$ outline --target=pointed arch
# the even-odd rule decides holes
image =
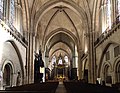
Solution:
[[[1,69],[3,70],[1,70],[3,74],[3,85],[4,87],[8,86],[12,86],[13,82],[13,73],[15,73],[14,68],[14,67],[13,63],[9,60],[5,60],[4,64],[3,64]]]
[[[74,43],[78,44],[81,49],[80,43],[77,43],[81,41],[79,40],[78,40],[76,36],[68,30],[64,28],[58,28],[53,31],[47,36],[46,37],[44,42],[43,43],[43,50],[46,50],[44,49],[45,47],[45,46],[50,39],[54,36],[59,33],[63,33],[67,35],[72,39]]]
[[[115,81],[116,83],[120,82],[120,57],[117,57],[114,62],[113,66],[113,70],[115,74]]]
[[[98,69],[98,77],[100,77],[101,67],[102,69],[102,64],[104,56],[104,55],[111,44],[114,44],[111,42],[109,42],[105,47],[101,55],[101,56]]]
[[[35,17],[35,22],[33,22],[37,24],[34,24],[35,29],[34,27],[35,33],[37,33],[37,30],[38,24],[43,15],[48,11],[54,7],[57,6],[63,5],[69,8],[75,12],[77,14],[82,17],[82,18],[85,22],[83,23],[87,26],[88,25],[87,22],[88,21],[87,18],[88,20],[87,15],[84,10],[85,9],[83,9],[79,6],[77,6],[75,2],[71,1],[61,0],[62,1],[58,0],[51,0],[49,1],[42,6],[36,14]],[[88,32],[88,29],[87,30]]]
[[[60,50],[64,51],[67,55],[68,57],[69,55],[69,54],[65,49],[61,48],[60,48],[56,50],[50,55],[53,56],[53,55],[56,51]]]
[[[17,46],[14,41],[10,40],[5,41],[8,42],[10,42],[14,48],[18,56],[20,64],[22,75],[22,80],[23,78],[22,83],[23,85],[24,83],[24,73],[25,75],[24,70],[23,61],[19,50]]]
[[[112,72],[112,69],[113,71],[112,64],[111,63],[107,61],[108,62],[105,62],[102,66],[102,71],[104,74],[105,68],[109,66]]]
[[[112,72],[112,67],[111,63],[107,61],[107,62],[104,63],[102,67],[102,73],[104,77],[103,76],[103,80],[106,82],[104,83],[112,83],[112,80],[111,75],[108,74]]]

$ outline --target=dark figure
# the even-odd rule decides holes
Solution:
[[[39,50],[39,54],[38,59],[39,65],[40,67],[44,67],[44,63],[42,59],[42,55],[41,50]]]
[[[21,81],[21,76],[19,71],[18,73],[16,82],[16,86],[19,86]]]
[[[39,54],[36,53],[35,55],[34,66],[34,83],[38,83],[42,82],[43,74],[44,73],[40,73],[40,67],[44,67],[44,63],[42,59],[42,55],[41,50],[39,50]]]
[[[38,54],[36,52],[34,62],[34,83],[37,83],[39,78],[38,76],[39,72],[39,71],[38,58]]]
[[[96,79],[96,84],[99,85],[99,81],[97,80]]]
[[[105,86],[105,81],[102,81],[102,85]]]

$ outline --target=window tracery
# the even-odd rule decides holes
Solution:
[[[56,58],[57,57],[53,56],[52,60],[52,64],[53,66],[56,62]]]
[[[3,19],[3,0],[0,0],[0,19]]]
[[[14,0],[11,0],[10,3],[10,19],[9,19],[11,24],[13,24],[15,17],[15,5],[13,4],[15,4]]]
[[[58,65],[62,65],[63,63],[62,58],[60,56],[58,63]]]
[[[111,30],[111,1],[109,0],[105,0],[102,6],[101,5],[101,9],[102,13],[101,11],[101,16],[102,22],[101,20],[102,24],[102,32],[107,31],[105,30],[109,31],[110,28]]]
[[[107,25],[108,29],[111,29],[111,4],[110,0],[107,0],[107,5],[106,3],[107,7],[106,5],[107,9],[106,13],[107,11]]]
[[[120,0],[117,0],[117,17],[120,22]]]
[[[65,56],[64,59],[67,64],[68,62],[68,56]]]

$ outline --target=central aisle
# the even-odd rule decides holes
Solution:
[[[67,93],[67,92],[63,84],[63,82],[59,82],[59,84],[57,88],[55,93]]]

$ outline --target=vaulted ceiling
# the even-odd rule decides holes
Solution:
[[[40,43],[45,49],[46,47],[49,52],[49,56],[58,55],[61,53],[61,54],[65,55],[72,56],[75,46],[79,47],[83,49],[84,49],[85,45],[84,45],[85,43],[84,34],[88,32],[90,20],[90,11],[92,11],[93,5],[94,0],[28,0],[27,3],[28,1],[29,10],[31,17],[33,17],[34,26],[35,34],[39,37]],[[92,7],[89,7],[90,6]]]

